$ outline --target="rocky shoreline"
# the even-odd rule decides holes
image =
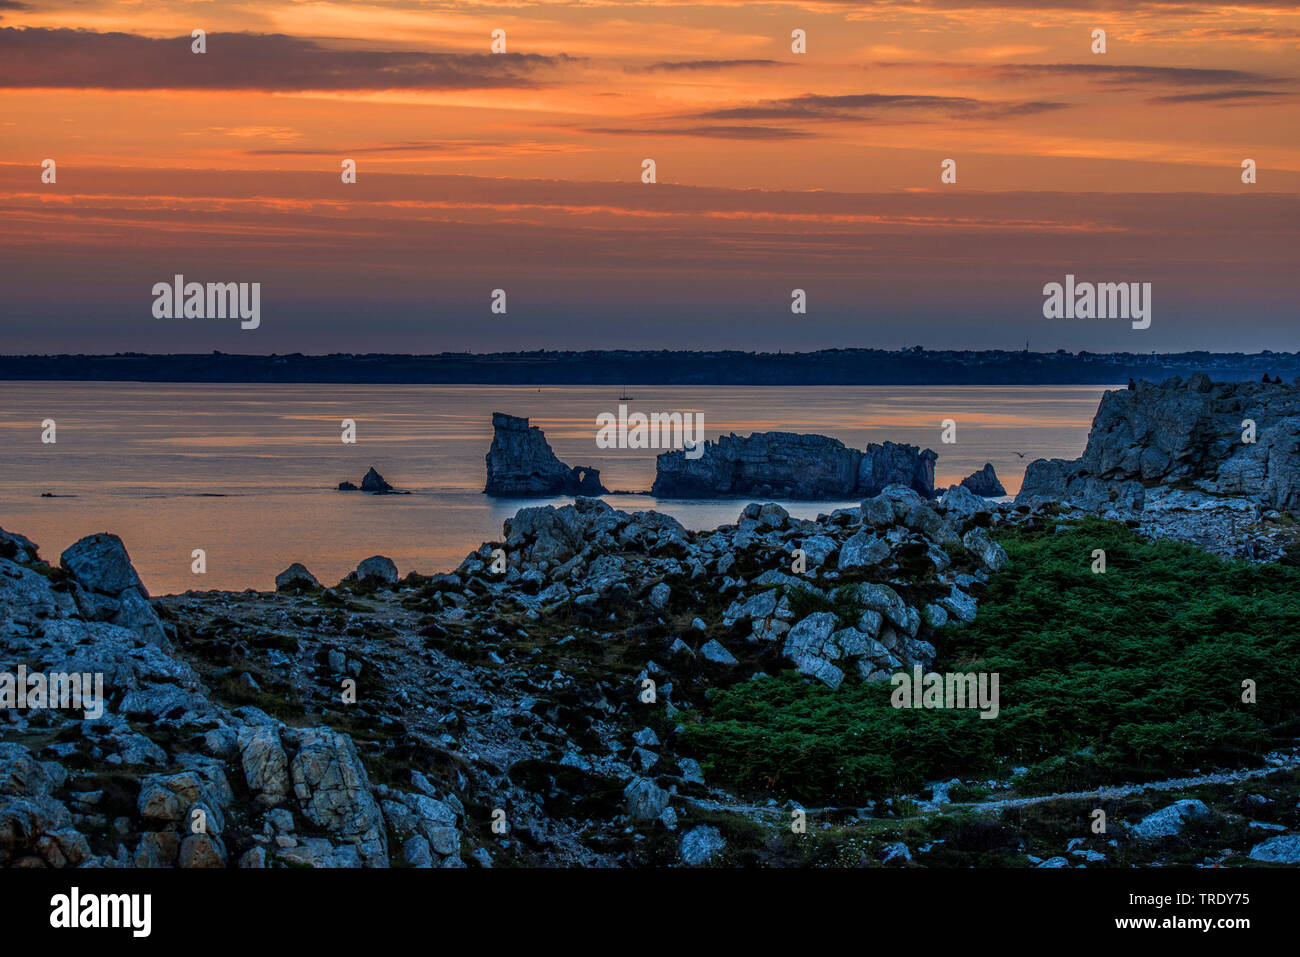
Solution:
[[[7,532],[0,535],[0,621],[6,669],[105,674],[108,691],[104,715],[94,721],[58,710],[6,711],[0,755],[0,862],[16,866],[462,866],[513,849],[512,840],[467,843],[466,809],[508,808],[512,827],[530,836],[529,863],[619,863],[583,825],[555,815],[548,794],[519,786],[521,775],[537,787],[561,773],[600,782],[613,819],[605,823],[610,840],[627,818],[673,824],[676,791],[704,792],[698,767],[647,727],[628,733],[641,683],[652,676],[668,716],[678,708],[672,682],[708,682],[710,674],[753,674],[784,659],[831,688],[849,671],[879,681],[895,666],[930,661],[929,632],[949,618],[973,617],[979,587],[1005,555],[975,526],[964,537],[973,557],[967,571],[953,569],[940,544],[961,541],[959,510],[979,503],[955,493],[943,516],[910,490],[896,487],[867,505],[812,522],[793,521],[778,505],[749,505],[737,523],[710,534],[689,533],[673,519],[653,512],[625,514],[591,498],[567,507],[524,509],[507,522],[502,542],[485,544],[449,575],[399,577],[391,561],[376,555],[334,589],[324,590],[301,564],[278,576],[276,594],[195,593],[149,601],[117,536],[93,535],[66,550],[57,567],[41,562],[31,541]],[[573,630],[550,650],[588,652],[622,642],[619,683],[537,668],[489,649],[507,627],[517,639],[555,619]],[[781,586],[805,583],[782,570],[794,546],[802,549],[813,582],[857,584],[862,614],[844,628],[829,615],[797,616]],[[931,570],[932,582],[899,590],[867,578],[900,565]],[[696,611],[695,624],[671,638],[637,632],[686,608]],[[753,633],[729,649],[708,632],[742,623]],[[504,574],[491,571],[497,549],[510,556]],[[205,831],[188,830],[194,809],[203,811]],[[487,654],[486,668],[458,660]],[[713,613],[699,601],[699,589],[709,592]],[[413,759],[396,769],[394,749]]]
[[[0,860],[11,866],[153,867],[611,865],[646,863],[628,825],[665,835],[681,864],[715,862],[728,844],[703,812],[747,802],[708,783],[694,759],[678,751],[671,729],[699,709],[712,689],[792,667],[816,687],[887,681],[895,671],[933,662],[935,629],[975,619],[986,584],[1008,561],[988,530],[1041,519],[1042,510],[989,503],[959,485],[931,504],[909,488],[893,486],[855,508],[798,521],[774,503],[746,505],[735,524],[696,534],[657,512],[623,513],[595,499],[522,510],[450,575],[404,576],[382,555],[367,560],[340,585],[324,590],[301,564],[279,576],[276,593],[196,593],[149,600],[116,536],[93,536],[66,550],[58,567],[45,565],[21,535],[1,535],[0,623],[5,639],[5,667],[104,673],[110,690],[105,715],[94,721],[56,711],[7,712],[0,753]],[[505,812],[509,837],[491,831],[494,812]],[[195,809],[203,811],[205,832],[189,828]]]
[[[1030,506],[1054,504],[1078,514],[1096,513],[1113,520],[1133,523],[1148,537],[1187,541],[1219,555],[1259,561],[1283,559],[1294,541],[1294,512],[1300,504],[1300,386],[1277,383],[1215,383],[1202,373],[1185,379],[1176,376],[1158,385],[1141,381],[1103,396],[1083,455],[1075,461],[1038,459],[1029,465],[1015,503]]]
[[[276,578],[275,592],[196,592],[150,599],[118,537],[90,535],[47,564],[28,538],[0,531],[0,673],[102,674],[106,691],[101,715],[59,708],[4,708],[0,725],[0,865],[20,867],[375,867],[603,866],[846,863],[903,866],[920,854],[959,867],[976,858],[908,837],[907,805],[940,817],[939,833],[952,834],[963,791],[991,795],[989,807],[1018,807],[1016,780],[933,780],[926,794],[898,794],[849,811],[826,809],[818,827],[876,835],[850,860],[818,840],[792,841],[780,784],[762,801],[711,778],[687,742],[716,695],[783,675],[826,704],[935,662],[946,633],[973,624],[1010,558],[997,538],[1021,532],[1052,535],[1099,513],[1148,536],[1192,539],[1210,550],[1258,561],[1295,555],[1297,531],[1287,508],[1285,421],[1261,417],[1266,482],[1250,497],[1180,485],[1247,472],[1167,447],[1154,470],[1149,455],[1139,501],[1117,446],[1151,407],[1221,404],[1256,395],[1197,383],[1136,388],[1135,395],[1106,400],[1081,463],[1029,467],[1063,482],[1034,481],[1013,503],[989,501],[960,484],[933,498],[902,482],[814,520],[795,519],[777,502],[747,503],[734,524],[697,532],[656,511],[624,513],[595,498],[521,510],[449,574],[406,574],[377,554],[329,589],[297,562]],[[1027,823],[1005,859],[1019,867],[1162,863],[1174,836],[1231,820],[1237,836],[1225,851],[1196,850],[1204,859],[1300,863],[1300,837],[1291,818],[1294,754],[1263,755],[1259,772],[1202,776],[1179,791],[1198,795],[1155,807],[1138,787],[1113,806],[1117,836],[1089,847]],[[540,454],[539,434],[517,419],[501,429]],[[567,466],[538,455],[540,481],[563,481]]]

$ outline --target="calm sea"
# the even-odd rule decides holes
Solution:
[[[655,473],[655,450],[600,450],[594,442],[597,414],[617,411],[620,389],[607,387],[251,385],[1,382],[0,398],[0,527],[29,536],[49,561],[82,535],[108,530],[122,537],[145,583],[154,595],[197,589],[270,589],[276,574],[298,560],[331,585],[371,554],[387,554],[404,573],[448,571],[481,542],[500,537],[502,522],[520,507],[548,502],[492,499],[482,495],[493,410],[526,416],[543,430],[563,462],[598,467],[606,488],[649,490]],[[704,416],[706,438],[771,430],[822,433],[858,448],[888,439],[933,448],[939,453],[935,484],[946,487],[990,461],[1012,495],[1019,489],[1026,463],[1037,457],[1078,457],[1104,387],[628,387],[632,410],[697,412]],[[608,502],[624,510],[660,509],[694,529],[734,522],[743,502],[660,500],[641,494],[609,496]],[[357,483],[372,464],[407,496],[372,496],[334,490],[344,478]],[[845,503],[785,503],[792,513],[807,518]],[[349,417],[357,422],[357,443],[342,444],[340,422]],[[201,547],[207,554],[207,575],[191,573],[191,552]],[[956,444],[940,444],[941,421],[957,421]],[[41,421],[56,420],[57,443],[41,444]]]

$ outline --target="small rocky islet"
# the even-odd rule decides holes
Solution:
[[[341,481],[336,488],[340,491],[360,491],[376,495],[411,494],[407,491],[395,489],[372,465],[364,476],[359,486],[347,480]]]
[[[6,710],[0,730],[0,865],[32,867],[254,867],[778,865],[970,866],[988,862],[988,814],[1000,821],[998,863],[1014,866],[1106,866],[1229,859],[1264,864],[1300,863],[1294,752],[1262,754],[1259,765],[1175,783],[1118,788],[1109,842],[1067,837],[1095,795],[1019,799],[1014,780],[934,780],[927,794],[897,794],[854,808],[809,808],[808,834],[791,835],[788,790],[778,782],[761,795],[718,778],[697,758],[687,732],[719,693],[788,674],[812,695],[835,697],[934,661],[947,633],[973,623],[1010,559],[999,539],[1103,518],[1150,538],[1180,538],[1222,555],[1268,562],[1295,554],[1296,388],[1218,386],[1195,379],[1107,394],[1080,461],[1029,465],[1034,478],[1013,502],[988,500],[963,483],[936,495],[915,488],[915,473],[816,520],[794,519],[779,502],[744,504],[735,523],[697,532],[656,511],[624,512],[590,496],[559,507],[523,508],[449,574],[404,576],[387,557],[373,556],[331,589],[297,563],[276,578],[275,592],[196,592],[150,599],[116,535],[90,535],[48,565],[24,536],[0,531],[0,628],[4,671],[102,672],[108,700],[98,719],[58,710]],[[1255,417],[1266,454],[1215,438],[1231,419],[1240,444],[1241,417]],[[541,446],[526,422],[504,428],[535,453]],[[547,462],[538,485],[574,477]],[[193,811],[202,809],[207,828],[194,832]],[[1158,457],[1132,451],[1135,442],[1159,449]]]

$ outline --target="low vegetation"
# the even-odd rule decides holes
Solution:
[[[716,692],[682,735],[715,781],[758,794],[814,803],[855,802],[916,791],[928,780],[1004,778],[1021,766],[1016,788],[1022,793],[1048,793],[1255,763],[1261,754],[1300,735],[1300,567],[1224,561],[1183,543],[1142,543],[1127,526],[1093,519],[1074,525],[1005,532],[997,536],[1013,560],[1009,568],[993,578],[974,624],[940,630],[935,672],[998,672],[1001,712],[995,720],[981,719],[978,711],[906,710],[892,708],[890,683],[823,689],[788,671]],[[1092,572],[1096,549],[1106,551],[1106,572]],[[1243,681],[1253,681],[1258,700],[1243,703]]]

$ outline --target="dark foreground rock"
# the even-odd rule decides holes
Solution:
[[[67,868],[387,867],[392,863],[460,867],[465,808],[448,789],[405,771],[401,784],[375,782],[353,737],[317,718],[289,725],[249,702],[305,718],[290,684],[251,660],[251,648],[240,651],[240,671],[228,667],[240,638],[213,623],[217,605],[233,611],[229,595],[177,600],[205,609],[200,629],[178,629],[171,611],[164,622],[147,596],[119,538],[104,533],[81,540],[64,552],[61,570],[42,561],[27,539],[0,531],[0,677],[30,684],[35,674],[52,687],[76,688],[76,698],[50,698],[0,710],[0,867]],[[266,661],[305,678],[309,662],[291,662],[285,650],[298,648],[298,639],[277,637]],[[315,600],[281,595],[260,596],[252,627],[261,635],[271,621],[268,603]],[[295,565],[289,570],[299,579],[306,571]]]
[[[820,435],[773,432],[740,437],[734,434],[704,443],[702,454],[692,460],[682,449],[659,454],[652,494],[666,498],[733,497],[766,497],[811,500],[847,499],[878,495],[887,486],[897,484],[911,489],[928,499],[934,497],[934,466],[937,456],[933,451],[889,442],[868,445],[865,451],[848,448],[839,440]]]
[[[275,577],[276,592],[291,592],[305,590],[316,589],[320,587],[319,582],[303,564],[295,562]]]
[[[137,574],[120,538],[106,532],[85,537],[65,550],[59,561],[70,579],[70,593],[80,614],[91,621],[108,622],[133,630],[150,643],[163,648],[169,648],[169,640],[159,619],[148,600],[148,594]]]
[[[524,508],[506,522],[502,541],[485,543],[448,575],[399,577],[393,561],[374,555],[337,587],[325,590],[297,563],[278,576],[276,593],[190,593],[150,603],[119,539],[104,534],[79,542],[65,554],[66,572],[48,567],[28,539],[0,532],[0,671],[86,672],[104,675],[103,710],[96,718],[76,710],[0,711],[0,867],[334,867],[642,864],[651,861],[628,827],[660,834],[667,863],[713,864],[725,857],[725,843],[698,829],[699,800],[737,800],[705,785],[699,764],[674,748],[676,713],[700,706],[711,689],[791,666],[818,685],[885,680],[896,669],[934,660],[933,632],[948,620],[971,620],[985,581],[1007,558],[980,527],[996,516],[960,514],[901,485],[858,507],[804,522],[773,503],[747,505],[735,524],[698,533],[657,512],[626,513],[586,496],[565,507]],[[852,593],[835,611],[808,611],[843,586]],[[510,831],[504,838],[492,829],[492,808],[507,808]],[[636,699],[651,674],[658,686],[655,708]],[[146,611],[122,616],[131,599]],[[190,829],[199,810],[207,830]]]
[[[591,495],[608,494],[600,482],[599,470],[587,467],[569,467],[556,457],[540,427],[530,427],[528,419],[498,412],[493,414],[494,437],[486,459],[487,478],[485,494],[501,496]]]
[[[394,562],[374,555],[336,587],[322,590],[299,564],[285,571],[278,592],[197,593],[146,600],[119,540],[97,535],[70,550],[65,571],[43,563],[30,540],[0,531],[0,675],[27,670],[101,673],[105,685],[104,712],[93,719],[76,710],[0,709],[0,867],[383,867],[804,865],[818,845],[790,841],[790,811],[773,797],[731,794],[684,747],[677,730],[700,715],[715,691],[791,669],[803,675],[810,694],[844,696],[851,686],[934,664],[944,625],[974,620],[1008,554],[988,534],[1032,511],[986,500],[958,485],[933,502],[897,484],[856,506],[802,521],[773,502],[746,504],[734,524],[693,532],[660,512],[621,512],[596,499],[521,510],[505,523],[501,541],[485,542],[448,574],[398,577]],[[1151,823],[1151,840],[1118,838],[1081,848],[1052,831],[1012,852],[1020,862],[1062,857],[1074,865],[1160,859],[1165,846]],[[1243,846],[1260,862],[1293,863],[1296,845],[1259,830]],[[917,824],[875,806],[861,809],[867,829]],[[115,621],[124,595],[140,596],[153,620]],[[925,863],[926,848],[915,843],[886,857]],[[1072,835],[1096,798],[1069,812]],[[882,835],[872,848],[916,836],[911,832]],[[1124,818],[1139,822],[1158,807],[1134,807]],[[946,866],[971,866],[969,856],[931,859]]]

